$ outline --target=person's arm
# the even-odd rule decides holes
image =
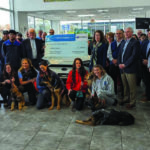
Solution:
[[[72,79],[72,75],[71,70],[68,75],[68,77],[66,83],[66,87],[68,91],[68,96],[72,90],[71,85],[72,87],[73,82]]]
[[[85,89],[87,89],[88,83],[86,77],[88,75],[88,71],[86,71],[86,73],[84,77],[84,81],[82,82],[81,80],[81,85],[82,87],[80,88]]]
[[[36,79],[36,81],[37,87],[39,91],[42,89],[47,88],[44,86],[40,86],[40,80],[41,82],[40,78],[40,74],[39,71]]]
[[[26,81],[21,80],[23,79],[23,77],[20,71],[18,71],[18,76],[20,84],[23,85],[30,83],[32,83],[36,80],[35,79],[31,79]]]
[[[92,89],[91,96],[94,96],[94,94],[96,91],[96,81],[93,81],[92,84]]]
[[[68,77],[66,83],[66,87],[69,91],[71,89],[72,81],[73,83],[72,78],[72,74],[73,73],[69,72]]]

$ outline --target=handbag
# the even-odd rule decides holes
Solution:
[[[77,91],[76,96],[78,98],[83,98],[83,92],[81,91]]]

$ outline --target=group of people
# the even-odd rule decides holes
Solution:
[[[143,37],[142,33],[136,37],[133,33],[133,29],[129,27],[124,30],[117,30],[115,34],[110,32],[104,36],[103,32],[99,30],[95,31],[92,42],[89,45],[88,53],[91,55],[89,71],[85,69],[81,58],[77,58],[74,60],[72,70],[69,72],[65,87],[63,82],[56,73],[51,70],[48,66],[48,62],[42,59],[44,52],[45,45],[42,37],[47,35],[45,32],[39,31],[39,37],[37,37],[34,29],[29,29],[27,33],[27,39],[21,40],[18,41],[16,37],[17,34],[15,30],[11,30],[5,35],[6,31],[3,32],[4,36],[2,41],[0,41],[0,54],[1,60],[0,64],[2,73],[1,78],[1,82],[3,86],[1,93],[5,103],[9,106],[11,105],[11,95],[10,91],[12,82],[13,84],[14,82],[22,93],[28,92],[30,105],[35,105],[39,109],[51,105],[51,92],[47,86],[43,81],[50,82],[53,88],[61,87],[60,95],[64,94],[68,95],[71,100],[71,109],[83,110],[85,99],[88,88],[91,90],[90,98],[97,97],[99,103],[105,106],[116,105],[118,101],[117,102],[118,87],[120,87],[122,94],[122,98],[119,104],[123,105],[127,103],[126,108],[131,110],[136,104],[136,88],[138,79],[143,79],[146,89],[146,99],[141,100],[144,102],[150,100],[150,94],[149,89],[150,83],[150,68],[150,32],[148,29],[148,35],[147,39]],[[87,77],[90,71],[92,74],[92,85],[90,88],[89,86]],[[49,33],[53,36],[54,30],[52,28]]]
[[[104,36],[103,32],[99,30],[96,31],[93,38],[92,44],[89,44],[89,49],[88,51],[90,55],[91,53],[91,57],[90,70],[96,64],[102,65],[103,67],[106,71],[112,78],[114,83],[115,93],[116,95],[120,87],[122,97],[120,102],[118,104],[123,105],[127,103],[126,108],[128,109],[132,109],[136,104],[136,86],[140,84],[141,80],[143,80],[145,84],[145,94],[146,98],[142,99],[141,102],[146,102],[150,100],[150,91],[149,93],[150,79],[150,64],[149,66],[150,60],[150,30],[147,30],[147,35],[141,32],[143,31],[139,30],[138,29],[137,35],[133,33],[133,29],[129,27],[125,29],[125,33],[122,29],[116,30],[115,34],[111,32],[107,33],[105,37]]]

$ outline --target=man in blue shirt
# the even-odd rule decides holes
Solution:
[[[21,60],[23,55],[20,43],[16,40],[16,31],[14,30],[9,30],[9,39],[3,43],[2,50],[2,55],[4,59],[4,64],[9,63],[10,63],[12,68],[16,71],[18,71],[18,70],[20,67]]]
[[[121,73],[122,83],[123,81],[124,92],[124,96],[123,100],[121,104],[128,103],[126,107],[127,109],[131,109],[131,108],[135,107],[136,103],[136,75],[137,71],[138,61],[140,54],[140,43],[136,39],[132,38],[133,31],[132,28],[128,27],[125,31],[125,34],[126,42],[121,45],[121,47],[118,58],[118,62]]]

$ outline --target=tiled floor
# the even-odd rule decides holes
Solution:
[[[49,111],[46,109],[40,110],[36,110],[36,108],[32,107],[20,112],[16,110],[12,112],[9,110],[0,109],[0,150],[150,150],[150,103],[143,104],[139,102],[140,97],[141,99],[142,91],[140,87],[137,92],[137,105],[135,109],[128,111],[133,114],[136,119],[135,124],[130,126],[99,126],[93,127],[80,125],[75,123],[75,119],[85,119],[90,116],[91,111],[87,109],[83,111],[79,112],[72,112],[67,108],[63,108],[59,111],[55,110]],[[125,110],[125,107],[116,106],[118,110]]]

